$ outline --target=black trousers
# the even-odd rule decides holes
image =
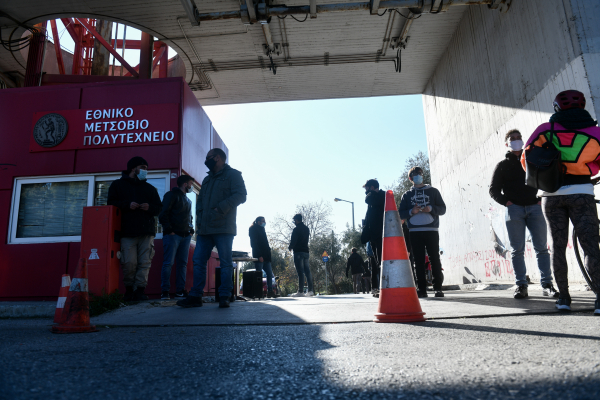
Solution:
[[[380,277],[380,270],[382,254],[382,241],[378,242],[371,241],[371,246],[375,257],[371,257],[372,273],[371,281],[372,285],[372,289],[379,289]]]
[[[417,277],[417,288],[421,291],[426,291],[427,285],[425,270],[425,261],[426,251],[431,263],[433,279],[433,284],[434,290],[439,291],[441,289],[444,278],[442,272],[439,251],[439,235],[437,231],[411,231],[410,236],[411,244],[414,258]]]

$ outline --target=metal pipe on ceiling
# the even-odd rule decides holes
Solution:
[[[423,13],[428,13],[433,1],[434,5],[436,0],[389,0],[385,1],[380,1],[378,9],[418,9],[423,7]],[[345,3],[316,5],[316,13],[336,12],[365,10],[371,10],[371,2],[356,2],[354,3]],[[280,5],[277,6],[265,8],[266,16],[305,15],[311,13],[310,6],[286,6]],[[228,11],[226,12],[198,13],[198,19],[202,21],[207,21],[229,19],[238,19],[242,17],[242,11]],[[490,5],[499,0],[448,0],[443,2],[444,9],[450,6]]]

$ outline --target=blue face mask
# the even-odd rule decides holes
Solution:
[[[266,225],[266,223],[264,222],[259,225],[264,228]]]
[[[415,185],[419,185],[423,183],[423,176],[421,175],[417,175],[413,176],[413,182]]]
[[[147,170],[141,169],[138,175],[137,176],[139,180],[144,181],[147,179]]]

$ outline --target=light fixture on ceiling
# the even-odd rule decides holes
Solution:
[[[185,11],[193,27],[194,26],[198,26],[200,25],[200,21],[198,17],[199,12],[195,4],[194,0],[180,0]]]

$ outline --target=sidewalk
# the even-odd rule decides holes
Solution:
[[[122,308],[91,319],[92,323],[101,326],[190,326],[247,325],[314,324],[365,322],[372,322],[378,306],[378,300],[370,295],[347,295],[319,296],[307,298],[289,298],[266,299],[259,301],[235,301],[229,309],[219,309],[217,303],[205,303],[203,307],[185,309],[175,305],[175,300],[167,301],[152,301]],[[543,297],[541,291],[530,290],[528,299],[518,300],[512,298],[512,290],[496,290],[494,291],[454,291],[446,292],[446,297],[421,299],[421,307],[429,320],[441,320],[461,318],[482,318],[500,316],[535,314],[551,314],[558,313],[554,306],[556,299]],[[594,292],[572,292],[572,311],[577,311],[593,312],[595,297]]]

